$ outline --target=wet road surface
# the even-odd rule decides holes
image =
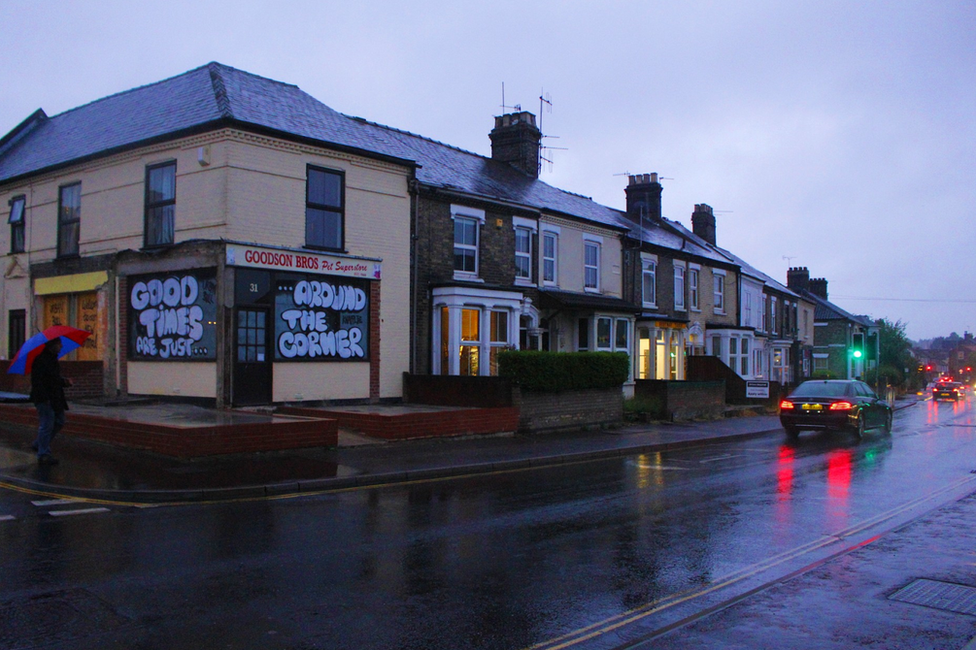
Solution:
[[[784,602],[770,595],[784,589],[793,603],[804,599],[803,580],[833,581],[844,594],[844,576],[835,566],[945,504],[951,504],[976,490],[976,422],[971,403],[922,403],[897,414],[892,435],[874,430],[859,442],[850,434],[803,433],[796,442],[778,434],[732,444],[448,480],[420,482],[281,499],[145,508],[119,504],[48,500],[16,493],[0,492],[0,648],[499,648],[870,647],[857,630],[797,629],[767,622],[802,620],[803,611],[782,612]],[[930,645],[920,633],[916,647],[961,647],[976,631],[973,617],[962,614],[931,616],[926,609],[912,625],[938,625],[941,645]],[[851,608],[836,601],[811,603],[835,613]],[[883,571],[877,587],[887,594]],[[901,576],[887,575],[895,587]]]

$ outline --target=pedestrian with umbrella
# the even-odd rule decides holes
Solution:
[[[32,337],[21,348],[8,369],[8,373],[31,373],[31,387],[30,400],[37,410],[39,423],[37,439],[32,446],[36,448],[38,463],[44,465],[53,465],[59,463],[51,453],[50,446],[54,436],[65,426],[67,405],[64,389],[72,384],[61,375],[59,358],[79,347],[90,336],[90,332],[66,326],[53,326]]]

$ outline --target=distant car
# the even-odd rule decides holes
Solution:
[[[893,412],[889,404],[878,397],[868,385],[858,380],[809,380],[801,384],[780,403],[779,415],[781,423],[788,436],[795,438],[801,430],[829,429],[833,430],[852,429],[860,439],[868,429],[881,428],[886,434],[891,432]]]
[[[964,396],[960,383],[955,382],[940,382],[935,385],[932,394],[933,400],[949,400],[956,401]]]

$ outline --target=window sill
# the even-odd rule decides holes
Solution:
[[[599,288],[585,287],[584,288],[584,292],[587,293],[600,294],[601,292]]]
[[[463,281],[480,283],[484,283],[485,281],[476,275],[468,273],[463,273],[455,272],[453,278],[456,281]]]
[[[513,286],[536,288],[538,285],[534,282],[528,279],[522,279],[516,278]]]

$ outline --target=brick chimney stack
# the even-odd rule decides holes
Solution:
[[[542,134],[536,125],[535,116],[531,113],[524,111],[495,117],[495,127],[490,133],[492,149],[492,159],[508,163],[534,178],[538,178],[540,169],[540,154]]]
[[[716,222],[712,207],[706,204],[696,204],[692,216],[693,233],[706,241],[712,245],[716,245]]]
[[[809,284],[809,289],[811,293],[825,300],[829,299],[827,289],[828,283],[826,279],[822,278],[817,278],[815,279],[810,279]]]
[[[806,291],[810,291],[810,275],[807,267],[792,267],[788,269],[787,282],[787,287],[792,290]]]
[[[628,216],[636,223],[640,222],[641,217],[654,221],[659,221],[662,217],[662,196],[663,188],[658,179],[658,173],[629,175],[629,184],[625,189],[627,210]]]

